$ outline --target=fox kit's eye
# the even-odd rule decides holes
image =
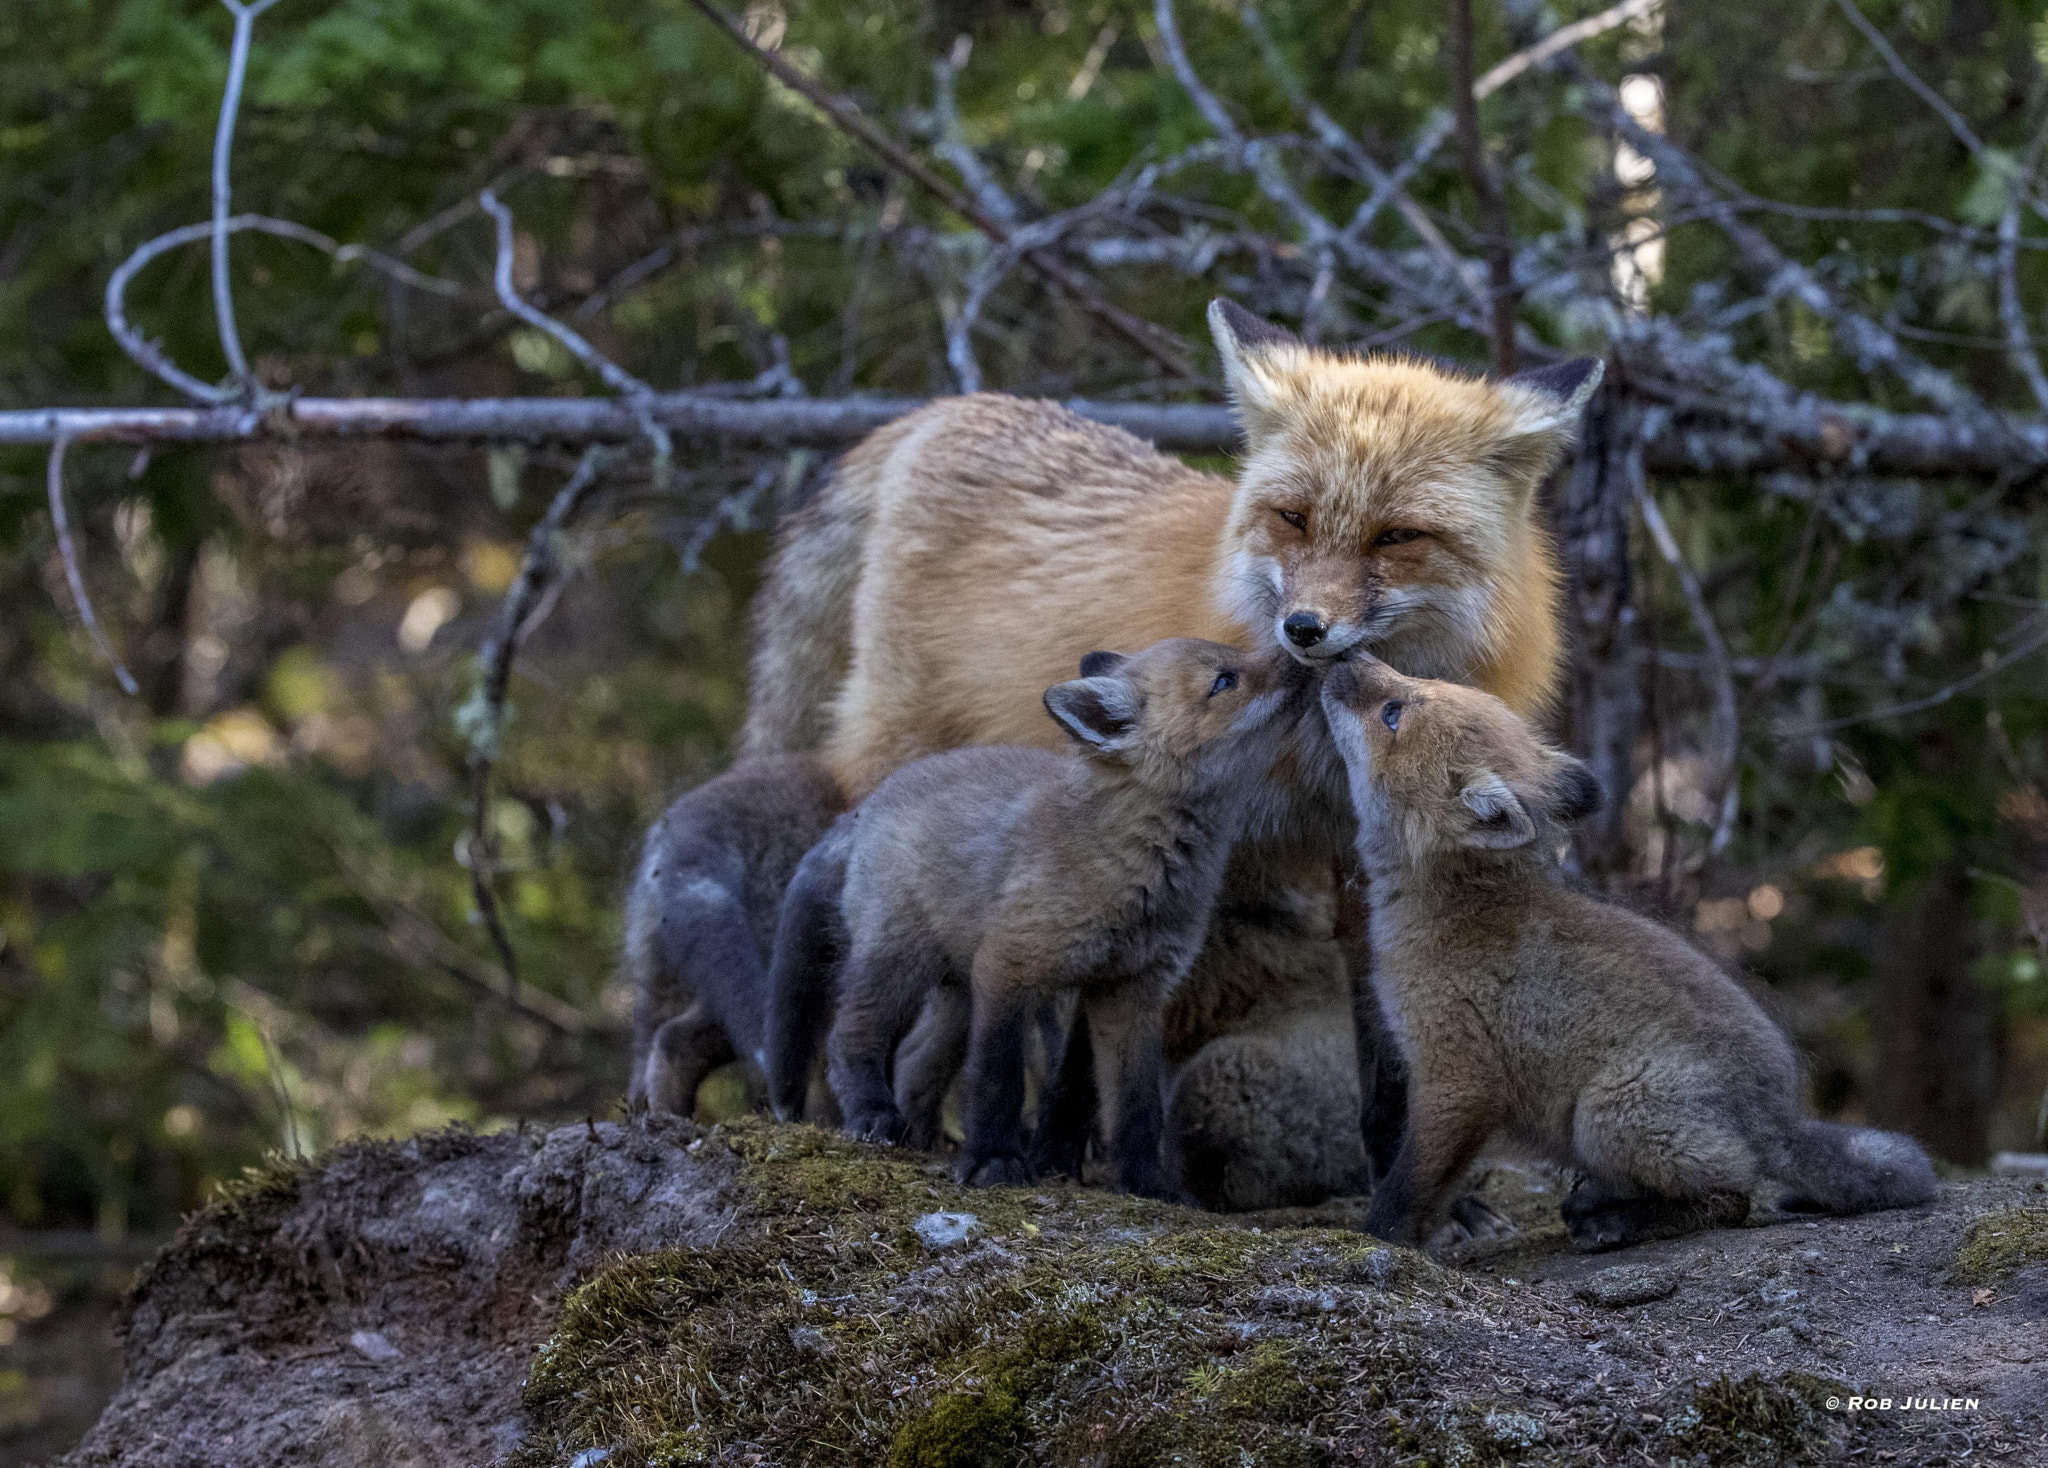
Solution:
[[[1305,513],[1297,510],[1282,508],[1276,508],[1276,513],[1288,524],[1297,531],[1305,531],[1307,523],[1307,517]]]
[[[1427,532],[1413,528],[1395,528],[1387,531],[1378,536],[1374,542],[1375,547],[1395,546],[1410,543],[1423,537]]]
[[[1380,711],[1380,719],[1390,731],[1397,731],[1404,705],[1398,701],[1388,701]]]
[[[1209,697],[1236,688],[1238,681],[1238,675],[1235,671],[1226,670],[1218,673],[1209,690]]]

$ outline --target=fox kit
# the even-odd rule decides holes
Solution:
[[[815,755],[750,757],[676,800],[649,832],[627,902],[623,967],[636,999],[629,1104],[689,1115],[699,1085],[710,1070],[759,1048],[767,992],[766,963],[784,890],[801,859],[845,806],[837,786]]]
[[[1553,826],[1597,807],[1600,791],[1582,763],[1545,745],[1498,698],[1454,684],[1404,677],[1370,657],[1337,666],[1324,681],[1320,700],[1348,772],[1359,823],[1358,851],[1372,886],[1373,979],[1410,1065],[1409,1133],[1373,1197],[1366,1228],[1394,1241],[1417,1242],[1488,1137],[1499,1132],[1585,1175],[1563,1209],[1575,1245],[1596,1250],[1742,1220],[1754,1185],[1768,1178],[1792,1186],[1788,1205],[1842,1213],[1923,1203],[1936,1186],[1926,1156],[1905,1136],[1806,1119],[1798,1103],[1799,1070],[1790,1044],[1733,979],[1664,927],[1565,887],[1550,845]]]
[[[906,1128],[886,1076],[890,1054],[928,994],[950,986],[966,995],[971,1026],[962,1179],[975,1184],[1024,1182],[1032,1174],[1022,1149],[1023,1039],[1031,1016],[1049,994],[1076,990],[1090,1045],[1113,1173],[1121,1187],[1156,1196],[1170,1191],[1161,1156],[1162,1006],[1197,954],[1231,844],[1291,725],[1308,709],[1308,675],[1275,657],[1255,660],[1216,643],[1175,638],[1128,657],[1097,651],[1081,661],[1082,677],[1047,689],[1042,703],[1081,751],[1081,758],[1015,746],[962,749],[916,761],[890,777],[828,838],[825,859],[842,872],[837,914],[845,945],[828,1048],[828,1075],[851,1132],[896,1141]],[[771,1056],[771,1084],[780,1094],[790,1082]],[[800,1010],[775,1018],[802,1026],[810,1017]],[[802,941],[785,920],[778,943]]]
[[[1354,357],[1311,346],[1223,301],[1209,315],[1247,445],[1237,483],[1196,469],[1051,403],[984,394],[938,401],[880,430],[843,458],[827,488],[787,523],[752,617],[755,643],[745,746],[755,752],[821,748],[850,798],[860,798],[912,758],[977,744],[1056,745],[1032,693],[1063,677],[1080,651],[1195,635],[1320,663],[1367,647],[1419,672],[1477,683],[1525,711],[1541,706],[1555,679],[1560,645],[1553,602],[1557,576],[1535,496],[1600,375],[1590,360],[1495,383],[1400,359]],[[1239,1208],[1302,1202],[1343,1187],[1364,1164],[1353,1097],[1375,1041],[1363,1022],[1355,1050],[1347,1017],[1363,955],[1341,953],[1329,924],[1332,860],[1350,860],[1351,825],[1341,770],[1319,728],[1284,773],[1290,799],[1254,822],[1253,849],[1232,864],[1219,931],[1175,1006],[1184,1055],[1173,1102],[1177,1131],[1206,1155],[1243,1157],[1231,1187],[1202,1201]]]

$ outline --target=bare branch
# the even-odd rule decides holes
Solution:
[[[1888,40],[1861,11],[1855,0],[1837,0],[1838,7],[1884,61],[1888,69],[1940,117],[1946,127],[1976,158],[2000,172],[2011,175],[2010,164],[1989,148],[1955,109],[1938,92],[1911,69]],[[2016,188],[2018,180],[2010,180]]]
[[[649,405],[658,396],[651,386],[618,366],[574,330],[527,303],[517,291],[512,277],[516,253],[512,212],[487,188],[479,194],[478,204],[494,221],[496,236],[494,284],[500,303],[519,319],[551,336],[625,400],[654,451],[654,471],[657,481],[665,480],[673,460],[673,444],[668,432],[653,415]]]
[[[1475,41],[1472,0],[1447,0],[1450,16],[1450,72],[1455,129],[1466,183],[1474,198],[1488,270],[1490,291],[1490,351],[1495,372],[1511,376],[1517,364],[1516,321],[1519,311],[1513,271],[1514,245],[1510,232],[1506,202],[1497,174],[1487,157],[1474,90]]]
[[[97,649],[111,666],[123,691],[132,697],[140,691],[134,679],[116,654],[101,629],[85,586],[67,515],[63,484],[64,461],[70,440],[60,435],[50,446],[47,472],[47,492],[48,504],[68,585],[81,620]]]
[[[277,0],[222,0],[234,21],[228,74],[217,124],[212,163],[212,196],[213,208],[211,253],[212,285],[219,340],[232,377],[245,393],[255,388],[238,333],[233,302],[229,268],[230,160],[234,133],[245,79],[254,21]]]
[[[1639,125],[1610,86],[1581,69],[1580,80],[1615,131],[1655,164],[1659,181],[1693,199],[1735,245],[1750,268],[1765,280],[1772,295],[1789,295],[1830,323],[1865,371],[1878,366],[1890,370],[1915,394],[1944,411],[1961,417],[1982,431],[2003,435],[2019,431],[2014,424],[1994,411],[1952,375],[1909,351],[1870,317],[1842,305],[1810,269],[1785,254],[1760,231],[1748,223],[1704,179],[1688,153],[1663,135]]]
[[[848,99],[832,94],[791,66],[784,58],[756,43],[740,26],[709,0],[688,0],[694,7],[778,80],[810,101],[840,128],[880,155],[888,164],[997,243],[1008,240],[1010,230],[876,126]],[[1184,344],[1171,333],[1106,300],[1094,283],[1048,252],[1036,251],[1027,256],[1034,269],[1107,326],[1174,374],[1198,382],[1203,380]]]
[[[965,62],[942,56],[933,62],[935,106],[939,137],[932,150],[961,174],[979,207],[991,217],[1014,229],[1022,217],[1016,202],[1000,185],[968,144],[958,110],[956,84],[958,67]]]
[[[529,535],[526,553],[502,604],[496,634],[479,650],[480,678],[478,693],[457,712],[457,727],[470,745],[473,807],[467,863],[478,913],[504,968],[508,1002],[516,1001],[519,981],[517,955],[504,928],[491,881],[495,869],[489,821],[491,773],[501,752],[506,700],[512,668],[537,601],[559,572],[559,538],[601,479],[609,453],[596,445],[585,451],[578,466]]]
[[[155,345],[134,329],[125,316],[125,293],[134,276],[151,261],[178,247],[226,233],[254,230],[303,243],[329,254],[338,264],[360,261],[407,284],[445,296],[467,296],[470,292],[459,283],[428,275],[395,258],[365,246],[342,245],[320,231],[286,220],[250,214],[231,217],[220,225],[210,222],[188,225],[165,232],[137,247],[108,278],[102,313],[109,330],[129,358],[180,391],[207,403],[235,402],[237,390],[205,383],[180,369]]]
[[[1528,47],[1501,61],[1477,79],[1472,88],[1474,100],[1482,100],[1531,69],[1567,50],[1658,9],[1664,0],[1622,0],[1622,2],[1594,15],[1559,27]]]
[[[1397,290],[1421,299],[1465,325],[1480,319],[1450,303],[1446,293],[1427,281],[1419,282],[1382,252],[1367,245],[1362,238],[1340,230],[1310,203],[1280,167],[1271,140],[1247,138],[1193,66],[1181,36],[1171,0],[1154,0],[1155,25],[1161,45],[1178,82],[1209,126],[1242,167],[1254,177],[1262,193],[1294,221],[1307,238],[1308,247],[1315,252],[1335,251],[1350,268],[1362,270]],[[1461,271],[1452,277],[1453,286],[1466,286]]]
[[[2022,205],[2019,191],[2014,187],[2000,223],[1997,268],[1999,288],[1999,309],[2008,355],[2025,377],[2037,403],[2048,412],[2048,377],[2027,325],[2017,281],[2018,246]]]
[[[1531,46],[1499,62],[1472,84],[1473,100],[1481,101],[1517,77],[1577,45],[1656,9],[1663,0],[1626,0],[1604,11],[1558,28]],[[1361,235],[1390,201],[1400,198],[1408,180],[1430,160],[1455,128],[1455,113],[1444,109],[1429,119],[1404,161],[1380,181],[1346,227],[1346,234]]]
[[[1399,178],[1389,175],[1349,131],[1311,98],[1281,52],[1254,4],[1242,5],[1239,16],[1258,41],[1266,64],[1298,110],[1306,116],[1320,143],[1352,166],[1373,189],[1371,197],[1342,232],[1347,241],[1362,241],[1365,229],[1387,201],[1393,202],[1406,224],[1438,258],[1446,276],[1477,296],[1477,286],[1468,279],[1463,258],[1449,243],[1426,213],[1405,191],[1406,173]],[[1326,261],[1336,250],[1326,246],[1322,253]]]
[[[1924,696],[1833,719],[1780,731],[1777,737],[1790,743],[1858,724],[1904,716],[1937,707],[1985,683],[2007,668],[2048,647],[2048,618],[2037,614],[2021,624],[2036,623],[2034,629],[2000,655],[1987,654],[1977,671]]]
[[[1732,660],[1697,577],[1684,556],[1647,485],[1641,456],[1631,453],[1627,461],[1631,489],[1659,553],[1677,575],[1690,614],[1704,646],[1714,697],[1709,736],[1712,747],[1719,793],[1713,803],[1719,810],[1707,853],[1719,854],[1731,840],[1740,800],[1740,760],[1739,727]]]
[[[1795,394],[1762,369],[1731,357],[1724,342],[1692,343],[1659,317],[1625,322],[1615,337],[1635,387],[1688,404],[1684,415],[1660,404],[1647,431],[1646,466],[1659,475],[1734,475],[1832,466],[1881,476],[2003,479],[2030,476],[2048,468],[2048,424],[2016,424],[1996,435],[1943,415],[1898,413]],[[236,405],[207,408],[60,408],[0,411],[0,445],[49,445],[56,440],[158,444],[381,439],[423,442],[626,443],[645,436],[635,414],[611,398],[423,399],[301,397],[258,415]],[[748,401],[702,391],[658,395],[647,410],[672,436],[689,442],[753,448],[844,447],[930,401],[911,397],[786,398]],[[1125,429],[1169,452],[1230,453],[1239,441],[1233,415],[1223,404],[1163,404],[1072,400],[1065,405],[1085,418]],[[1658,381],[1659,370],[1715,388],[1717,395],[1677,393]]]

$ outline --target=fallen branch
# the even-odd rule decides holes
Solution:
[[[262,415],[237,406],[166,408],[51,408],[0,412],[0,446],[101,442],[161,445],[274,441],[312,442],[377,438],[422,442],[627,443],[644,436],[628,406],[608,398],[425,399],[373,398],[295,398]],[[1645,441],[1646,468],[1665,476],[1730,475],[1829,468],[1893,477],[2007,479],[2034,475],[2048,467],[2048,425],[2015,423],[1995,434],[1946,416],[1887,412],[1856,404],[1797,397],[1782,403],[1728,404],[1726,418],[1706,403],[1696,418],[1661,413]],[[930,401],[921,397],[779,398],[752,401],[697,391],[656,395],[647,412],[677,440],[735,448],[844,447]],[[1128,431],[1170,452],[1229,454],[1239,445],[1231,410],[1216,404],[1151,404],[1072,400],[1066,405],[1081,416]],[[1632,369],[1658,367],[1655,343],[1626,342]]]

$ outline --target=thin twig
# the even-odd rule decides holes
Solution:
[[[871,122],[852,101],[827,91],[775,53],[763,47],[710,0],[689,0],[690,4],[779,81],[809,100],[840,128],[877,153],[886,162],[998,244],[1006,241],[1011,230]],[[1089,279],[1046,251],[1035,251],[1026,257],[1034,269],[1112,330],[1177,376],[1200,382],[1202,376],[1184,345],[1174,335],[1110,302]]]
[[[603,448],[587,448],[574,472],[530,534],[523,562],[501,605],[496,633],[478,652],[481,672],[478,694],[458,713],[458,725],[471,749],[473,816],[468,842],[468,864],[474,898],[481,919],[504,968],[508,999],[517,998],[518,958],[503,925],[491,880],[494,868],[489,822],[491,773],[502,748],[506,698],[512,669],[535,604],[559,570],[558,542],[564,530],[599,483],[609,455]]]
[[[1648,486],[1639,454],[1628,455],[1628,473],[1631,490],[1659,553],[1676,574],[1691,616],[1704,645],[1715,697],[1710,728],[1720,788],[1715,804],[1719,807],[1708,855],[1719,854],[1731,840],[1740,798],[1739,721],[1730,653],[1694,571],[1685,558]]]
[[[501,304],[517,318],[551,336],[625,400],[654,451],[654,475],[658,485],[666,480],[674,459],[671,435],[656,419],[650,407],[657,395],[650,385],[617,365],[574,330],[526,302],[517,291],[513,277],[516,252],[513,215],[488,187],[479,194],[478,204],[494,220],[496,244],[494,286]]]
[[[213,208],[211,252],[212,286],[219,340],[232,378],[245,394],[255,387],[238,333],[233,302],[229,268],[230,162],[235,128],[245,79],[254,23],[277,0],[221,0],[234,18],[228,73],[218,120],[212,159],[212,198]]]
[[[1530,46],[1495,65],[1473,83],[1473,100],[1481,101],[1517,77],[1573,47],[1656,9],[1663,0],[1625,0],[1607,10],[1558,28]],[[1437,111],[1427,122],[1401,164],[1381,179],[1346,227],[1346,234],[1361,235],[1390,201],[1397,199],[1414,174],[1426,165],[1455,129],[1455,115],[1449,108]]]
[[[1780,731],[1778,738],[1787,741],[1795,741],[1858,724],[1904,716],[1937,707],[1982,684],[2007,668],[2048,646],[2048,619],[2041,619],[2041,627],[2003,653],[1985,660],[1976,671],[1925,696],[1833,719]]]
[[[104,295],[103,314],[107,327],[129,358],[184,394],[209,403],[233,402],[239,395],[236,390],[206,383],[176,367],[155,343],[148,341],[126,320],[124,294],[136,274],[153,260],[175,248],[228,233],[252,230],[304,243],[331,256],[338,263],[362,262],[406,284],[442,295],[458,297],[471,294],[462,284],[432,276],[379,251],[360,245],[342,245],[324,233],[291,221],[252,214],[231,217],[219,225],[211,221],[183,226],[165,232],[137,247],[110,275]]]
[[[47,494],[49,508],[67,581],[80,619],[100,653],[111,666],[123,691],[132,697],[140,691],[135,680],[116,654],[102,631],[86,589],[66,510],[63,474],[69,439],[61,436],[50,445],[47,474]]]
[[[1474,87],[1475,46],[1473,0],[1447,0],[1450,16],[1450,73],[1455,130],[1466,184],[1474,199],[1490,287],[1490,351],[1495,372],[1511,376],[1517,364],[1516,321],[1520,309],[1513,274],[1514,248],[1506,202],[1497,173],[1487,156]]]
[[[2020,297],[2017,274],[2023,185],[2032,178],[2048,138],[2048,124],[2037,130],[2018,177],[2007,180],[2008,198],[1998,231],[1997,271],[1999,284],[1999,308],[2009,357],[2026,379],[2038,405],[2048,412],[2048,378],[2026,322],[2024,306]]]
[[[1892,74],[1933,110],[1952,134],[1978,159],[1988,167],[2010,175],[2010,164],[1988,147],[1953,106],[1910,68],[1889,41],[1862,12],[1854,0],[1837,0],[1838,7],[1882,59]],[[2017,188],[2019,180],[2008,180]]]
[[[1254,4],[1247,3],[1240,8],[1240,19],[1256,38],[1267,66],[1295,106],[1307,118],[1320,143],[1352,166],[1374,191],[1368,201],[1341,232],[1346,240],[1360,242],[1372,219],[1386,202],[1391,201],[1405,222],[1437,258],[1446,276],[1464,286],[1469,284],[1464,261],[1421,207],[1405,191],[1406,174],[1397,179],[1386,172],[1351,132],[1311,98],[1301,80],[1290,67]],[[1326,244],[1318,253],[1325,263],[1337,250]],[[1319,263],[1317,278],[1323,278],[1325,268]]]

